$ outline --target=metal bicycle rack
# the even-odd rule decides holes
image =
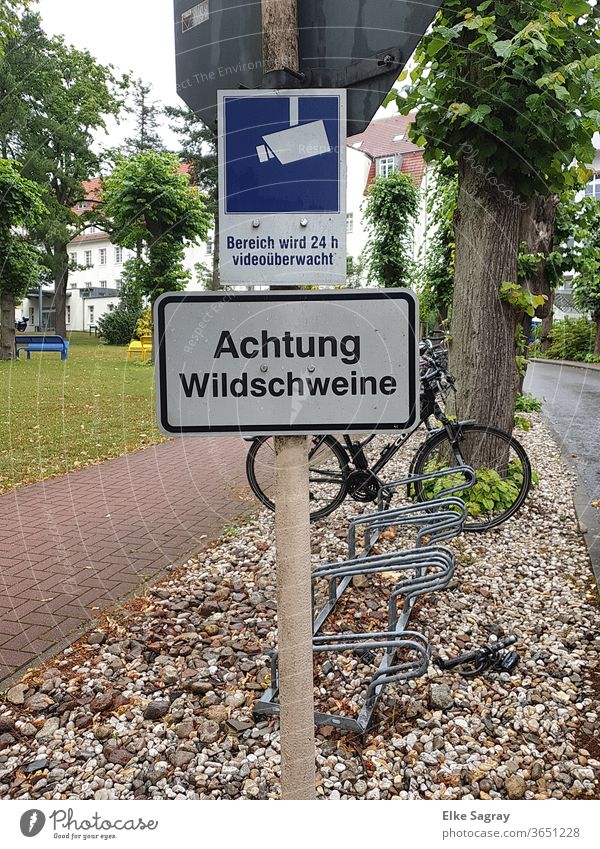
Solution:
[[[462,466],[421,476],[414,476],[385,484],[379,492],[379,505],[389,504],[395,490],[420,481],[436,479],[459,472],[465,476],[465,481],[443,490],[435,499],[363,515],[350,521],[348,539],[348,559],[342,562],[321,564],[313,571],[314,653],[338,654],[350,651],[357,655],[376,659],[375,653],[382,653],[379,663],[368,684],[363,704],[357,717],[315,711],[315,722],[336,727],[362,735],[369,729],[379,700],[387,685],[423,676],[426,672],[431,655],[428,639],[423,635],[406,629],[415,603],[420,596],[445,589],[452,579],[455,569],[455,556],[449,548],[438,544],[461,533],[467,514],[464,502],[452,494],[474,485],[476,474],[470,467]],[[399,575],[399,580],[391,590],[387,602],[387,630],[367,633],[322,633],[321,629],[356,576],[368,577],[386,574]],[[371,554],[373,548],[383,529],[400,526],[416,528],[416,546],[408,550],[397,550],[381,554]],[[256,715],[275,715],[279,714],[277,651],[271,653],[271,685],[253,708]],[[318,611],[316,603],[316,583],[323,580],[327,583],[327,600]],[[364,545],[361,555],[356,556],[358,528],[364,531]]]

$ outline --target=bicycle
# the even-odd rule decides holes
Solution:
[[[378,476],[421,425],[425,425],[429,436],[417,450],[410,464],[409,477],[459,466],[470,466],[477,471],[477,483],[463,492],[469,515],[464,530],[481,532],[497,526],[515,514],[527,497],[532,481],[531,466],[525,449],[513,436],[495,427],[480,425],[471,420],[457,422],[446,414],[439,400],[445,401],[448,392],[455,389],[453,377],[447,371],[447,354],[438,341],[424,340],[421,344],[421,404],[420,421],[382,448],[379,459],[370,466],[364,449],[376,438],[373,434],[360,441],[344,435],[342,442],[332,436],[313,436],[309,454],[311,521],[323,518],[335,511],[347,497],[362,503],[376,502],[380,491],[385,491],[385,482]],[[249,483],[256,496],[269,509],[274,510],[275,455],[272,437],[263,436],[252,440],[246,460],[246,470]],[[440,489],[452,485],[431,481],[420,481],[407,485],[407,495],[421,501],[440,496]],[[487,496],[493,487],[495,498]],[[387,494],[388,507],[392,496]]]

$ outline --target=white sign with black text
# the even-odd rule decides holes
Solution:
[[[397,431],[410,429],[419,415],[418,343],[418,302],[412,291],[400,289],[370,289],[333,292],[195,293],[166,293],[155,304],[158,421],[165,434],[232,434],[257,435]]]

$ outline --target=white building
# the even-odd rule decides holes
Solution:
[[[424,188],[427,180],[423,151],[408,139],[408,129],[415,116],[395,115],[374,120],[363,133],[349,137],[347,141],[347,251],[355,260],[360,256],[366,245],[368,236],[364,219],[364,204],[368,190],[376,176],[387,176],[396,171],[411,175],[419,187]],[[413,243],[413,251],[415,258],[425,235],[426,224],[424,199],[422,194],[420,217],[416,224]]]
[[[66,319],[67,331],[87,331],[94,328],[101,317],[118,305],[124,262],[136,254],[112,243],[109,234],[94,226],[90,225],[68,245],[71,268],[68,279],[66,309]],[[40,329],[53,331],[55,327],[54,291],[52,286],[43,286],[41,323],[39,306],[40,290],[30,291],[21,306],[22,315],[29,318],[29,330]],[[213,244],[210,238],[208,242],[188,247],[185,252],[184,266],[191,274],[189,289],[200,289],[195,266],[200,263],[212,270]],[[84,189],[87,199],[78,204],[74,211],[81,215],[92,207],[100,191],[100,180],[84,182]]]

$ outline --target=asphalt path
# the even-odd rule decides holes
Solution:
[[[546,363],[539,361],[529,364],[524,390],[543,400],[543,411],[558,440],[564,455],[569,458],[578,475],[579,482],[574,495],[575,506],[583,529],[599,589],[600,583],[600,369],[575,367],[561,363]]]
[[[566,454],[570,455],[586,490],[591,500],[600,499],[600,369],[590,369],[537,361],[529,365],[525,385],[525,391],[534,395],[543,401],[543,411],[562,443],[561,447]]]

